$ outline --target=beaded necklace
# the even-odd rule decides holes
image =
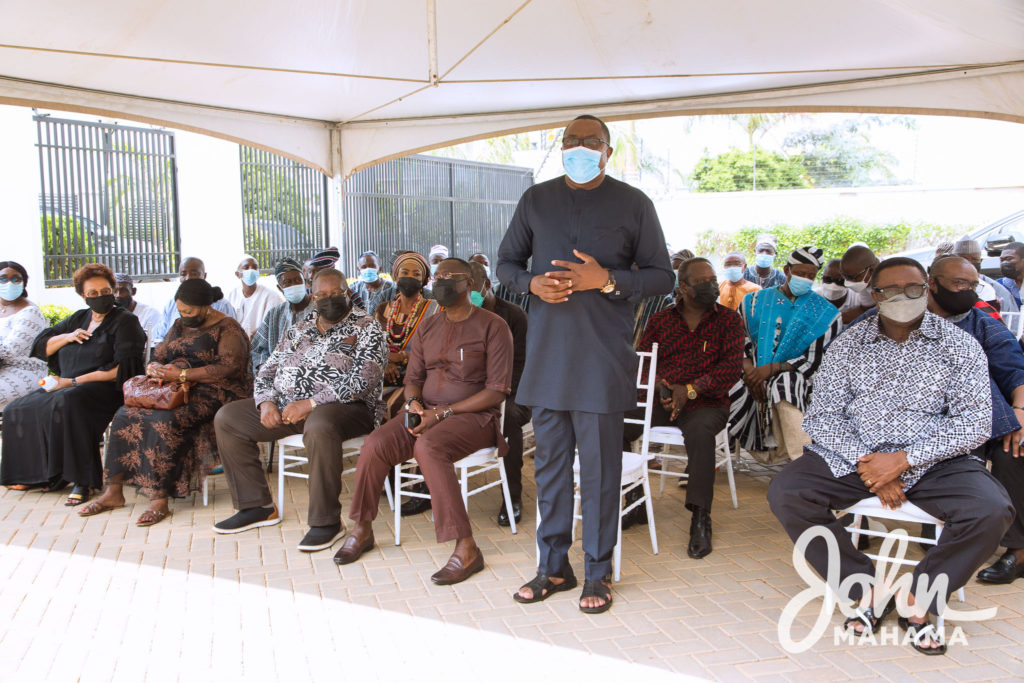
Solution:
[[[387,326],[386,328],[389,346],[392,352],[397,352],[403,350],[411,337],[422,318],[428,302],[418,293],[412,310],[409,314],[404,316],[400,314],[401,299],[397,297],[389,303],[386,313]]]

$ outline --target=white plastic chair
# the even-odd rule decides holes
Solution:
[[[878,531],[870,528],[861,529],[861,518],[868,518],[915,524],[934,525],[935,533],[933,538],[928,538],[910,535],[905,536],[907,542],[915,542],[936,545],[944,527],[943,521],[929,514],[909,501],[895,510],[885,508],[877,495],[860,501],[846,509],[838,512],[837,517],[853,514],[853,523],[845,529],[851,532],[852,542],[856,547],[860,535],[882,538],[898,538],[897,534],[885,527],[886,531]],[[865,552],[866,556],[877,562],[899,564],[912,567],[918,564],[918,560],[882,556]],[[943,632],[944,617],[939,614],[937,628],[939,632]],[[958,591],[958,597],[961,602],[965,602],[965,592],[962,586]]]
[[[290,477],[308,480],[310,475],[299,470],[308,463],[309,459],[305,454],[299,454],[304,448],[302,434],[293,434],[277,440],[278,454],[278,509],[283,517],[285,497],[284,493],[285,477]],[[342,458],[358,457],[360,449],[365,441],[366,435],[344,441],[342,445]],[[395,507],[389,487],[385,485],[384,489],[390,506]],[[342,475],[354,473],[358,467],[354,465],[342,471]]]
[[[738,500],[734,476],[734,469],[729,436],[729,426],[727,422],[726,427],[716,435],[715,456],[715,469],[725,467],[734,509],[738,507]],[[682,431],[677,426],[657,426],[650,429],[649,443],[656,444],[675,445],[685,447]],[[665,476],[677,477],[681,480],[688,479],[686,471],[673,471],[668,468],[669,463],[676,461],[687,463],[688,456],[668,453],[660,453],[661,469],[652,469],[651,473],[661,475],[660,486],[660,493],[664,492]]]
[[[645,409],[643,419],[625,418],[626,423],[643,425],[642,445],[640,453],[626,451],[622,452],[622,472],[620,484],[620,506],[618,518],[616,543],[613,553],[613,581],[618,582],[621,578],[622,520],[625,515],[642,504],[646,507],[649,531],[653,554],[658,554],[658,548],[654,513],[647,467],[647,453],[651,418],[656,392],[657,344],[653,344],[651,352],[637,352],[639,359],[637,371],[637,381],[638,393],[644,395],[637,405]],[[578,453],[573,463],[574,481],[574,514],[572,540],[575,540],[575,528],[576,520],[582,521],[580,489],[580,463]],[[625,506],[626,495],[639,487],[644,491],[639,499]],[[644,374],[645,359],[650,367],[645,378]]]
[[[475,495],[496,486],[501,486],[506,508],[509,512],[510,527],[513,534],[517,533],[516,523],[512,512],[512,503],[503,458],[498,457],[498,447],[488,447],[474,452],[454,463],[459,479],[463,501],[468,513],[468,501],[470,496]],[[414,457],[409,460],[394,467],[394,516],[395,546],[400,545],[401,531],[401,507],[403,498],[413,498],[430,499],[430,493],[420,493],[410,490],[415,484],[425,481],[424,475],[410,471],[418,465]],[[499,479],[474,488],[469,487],[469,479],[496,469],[499,474]],[[499,424],[504,424],[505,402],[501,406]]]

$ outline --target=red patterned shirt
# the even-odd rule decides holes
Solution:
[[[702,406],[711,406],[729,409],[729,390],[742,377],[742,364],[745,335],[742,319],[738,313],[716,303],[701,319],[696,329],[691,331],[683,316],[681,306],[676,305],[654,315],[649,322],[639,344],[638,351],[650,351],[654,343],[658,343],[657,376],[671,384],[692,384],[699,397],[687,403],[683,411]]]

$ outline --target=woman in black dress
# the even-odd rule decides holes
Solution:
[[[113,415],[123,402],[122,385],[126,379],[142,373],[146,337],[136,316],[114,305],[115,277],[106,265],[88,264],[75,271],[73,278],[75,290],[89,306],[42,332],[33,343],[31,355],[46,361],[54,374],[55,386],[46,390],[40,389],[13,401],[3,409],[2,458],[0,462],[0,483],[19,491],[43,485],[44,490],[61,490],[71,481],[74,487],[65,504],[71,506],[83,503],[102,482],[100,447],[104,432]]]
[[[169,515],[168,498],[183,498],[201,486],[202,478],[217,462],[213,418],[223,404],[251,397],[253,386],[248,337],[237,321],[210,307],[223,297],[220,288],[210,286],[205,280],[193,279],[182,283],[174,297],[181,317],[176,320],[154,353],[154,360],[146,369],[147,375],[169,382],[184,380],[190,384],[187,403],[173,410],[159,410],[122,406],[113,419],[106,456],[104,476],[108,488],[101,496],[81,509],[79,514],[84,517],[124,506],[123,485],[134,485],[150,499],[150,505],[135,522],[140,527],[158,523]]]

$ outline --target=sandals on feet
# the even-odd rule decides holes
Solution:
[[[46,485],[41,489],[41,493],[59,492],[66,488],[71,482],[61,479],[57,481]]]
[[[530,581],[521,587],[520,591],[524,588],[529,588],[533,594],[531,598],[523,598],[518,591],[512,596],[515,601],[525,604],[530,604],[542,601],[546,599],[556,592],[571,590],[579,584],[571,569],[567,569],[564,577],[549,575],[540,572]],[[565,579],[557,584],[551,581],[551,577]]]
[[[858,636],[866,634],[873,634],[878,626],[892,613],[896,606],[895,597],[891,597],[889,601],[883,608],[880,615],[876,617],[871,606],[866,609],[862,610],[858,608],[855,616],[846,619],[843,624],[844,631],[851,630],[850,625],[861,621],[865,628],[859,632],[853,630],[854,635]]]
[[[110,511],[117,509],[123,508],[125,504],[110,506],[106,505],[98,501],[94,501],[85,505],[82,509],[78,511],[78,515],[82,517],[94,516],[103,512]]]
[[[87,501],[90,497],[90,491],[89,487],[75,485],[65,502],[65,506],[72,507],[79,505]]]
[[[581,612],[589,614],[597,614],[605,612],[611,607],[613,600],[612,601],[611,587],[605,584],[603,580],[585,580],[583,590],[580,599],[581,603],[583,599],[595,597],[602,599],[604,603],[597,607],[585,607],[581,605],[579,608]]]
[[[153,526],[171,515],[170,510],[145,510],[136,521],[136,526],[141,527],[146,527]]]
[[[912,640],[911,645],[917,651],[928,656],[943,655],[947,652],[947,646],[942,640],[934,625],[929,621],[919,624],[912,622],[907,617],[899,617],[898,623],[901,629],[908,632],[913,628],[913,632],[909,634]],[[940,645],[936,648],[929,648],[921,646],[921,640],[927,638]]]

